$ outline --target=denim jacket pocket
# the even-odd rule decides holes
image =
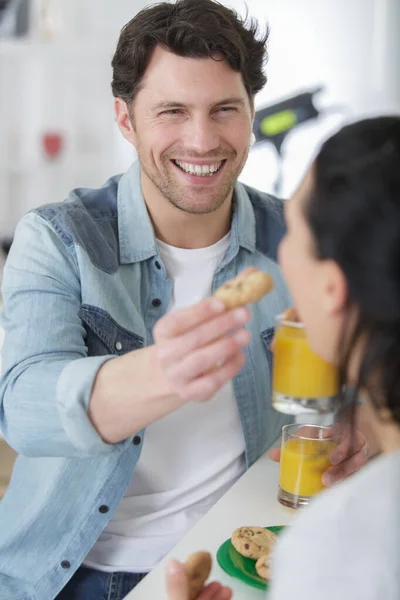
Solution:
[[[269,371],[271,383],[272,383],[272,372],[273,358],[273,354],[271,350],[271,344],[274,337],[275,332],[275,328],[271,327],[261,332],[261,336],[265,345],[267,360]]]
[[[80,310],[79,314],[86,332],[86,338],[85,342],[88,349],[88,356],[96,356],[110,354],[121,355],[144,346],[144,339],[136,334],[126,329],[120,325],[112,318],[108,312],[98,307],[87,305],[83,305]]]

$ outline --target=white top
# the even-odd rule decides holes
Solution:
[[[213,399],[205,403],[190,403],[147,427],[141,455],[130,484],[123,499],[103,533],[83,563],[103,571],[115,571],[146,572],[153,568],[245,471],[245,446],[232,383],[228,382]],[[158,241],[161,256],[174,285],[169,312],[175,308],[187,306],[210,295],[214,273],[221,262],[229,246],[229,234],[214,245],[206,248],[191,250],[179,249]]]
[[[313,502],[285,533],[278,544],[273,565],[273,583],[269,600],[399,600],[400,596],[400,451],[393,454],[382,456],[373,460],[356,474],[321,494]]]

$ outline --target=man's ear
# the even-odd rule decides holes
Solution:
[[[136,135],[134,125],[131,118],[129,109],[126,102],[121,98],[116,98],[114,102],[114,111],[117,124],[121,132],[125,139],[135,146],[136,146]]]

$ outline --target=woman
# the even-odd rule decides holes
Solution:
[[[369,119],[345,127],[326,142],[293,198],[286,205],[287,233],[280,246],[280,262],[313,349],[326,359],[339,364],[342,382],[354,387],[354,399],[359,392],[368,404],[371,427],[382,454],[355,475],[322,493],[282,536],[275,552],[270,600],[337,600],[398,600],[400,596],[400,172],[400,116]],[[180,565],[174,561],[169,566],[167,581],[170,600],[187,600],[186,581]],[[201,593],[199,600],[230,600],[231,591],[213,583]]]

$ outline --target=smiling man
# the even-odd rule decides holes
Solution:
[[[247,93],[241,73],[233,70],[220,53],[212,57],[196,58],[176,54],[159,44],[152,53],[139,90],[134,100],[117,97],[115,105],[118,124],[125,138],[136,147],[140,163],[142,192],[158,238],[180,248],[200,248],[214,244],[230,231],[233,189],[247,158],[252,128],[253,110],[253,97]],[[119,93],[119,82],[114,80],[114,93]],[[119,46],[125,43],[123,37]],[[119,55],[117,50],[115,65]]]
[[[265,83],[266,35],[259,34],[255,24],[242,21],[233,11],[212,0],[180,0],[175,4],[161,3],[143,10],[123,28],[113,60],[113,88],[117,123],[124,137],[135,146],[139,158],[124,175],[111,178],[101,189],[75,189],[65,203],[43,206],[26,215],[17,229],[3,277],[5,339],[0,397],[0,425],[7,440],[19,453],[10,487],[0,506],[0,600],[120,600],[169,551],[243,473],[279,436],[286,418],[270,408],[271,366],[270,344],[276,315],[291,303],[276,260],[278,244],[284,232],[281,201],[236,182],[249,154],[255,96]],[[250,265],[271,273],[276,287],[250,311],[244,308],[226,311],[219,301],[209,298],[214,289]],[[347,472],[359,465],[360,453],[345,463]]]

